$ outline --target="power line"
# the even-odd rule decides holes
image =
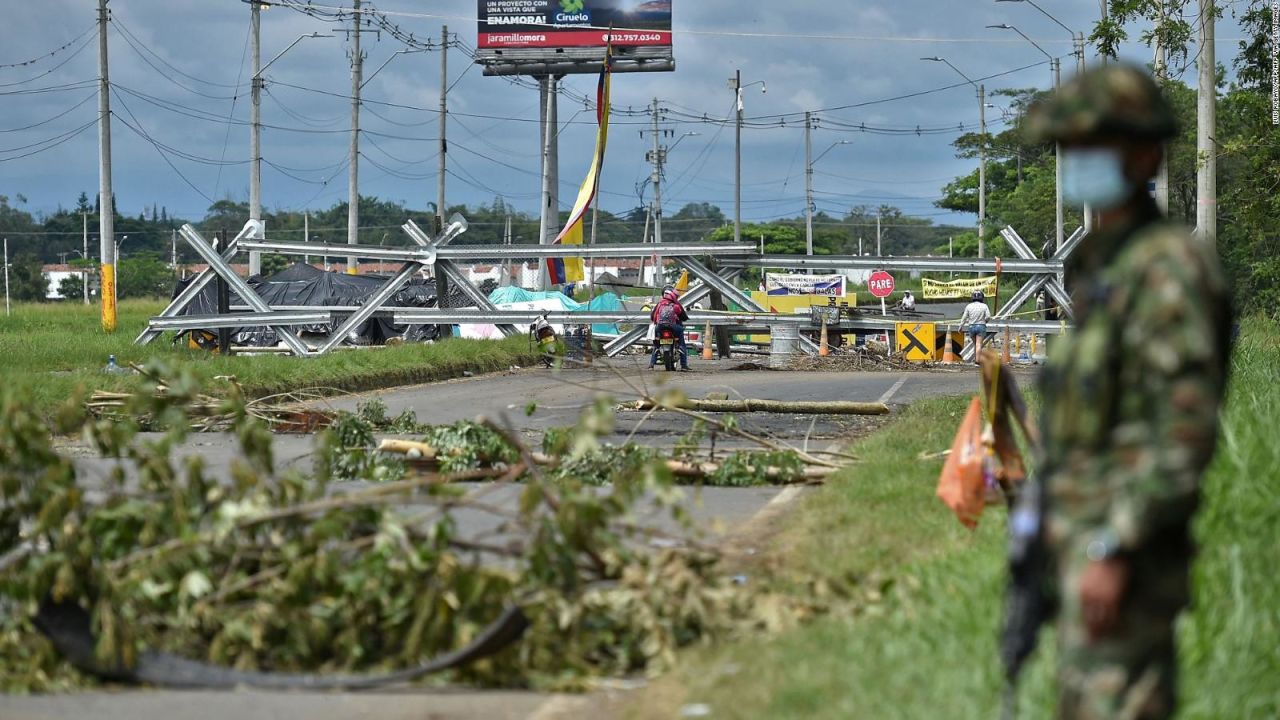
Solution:
[[[61,62],[38,75],[33,76],[24,80],[16,81],[5,83],[0,83],[0,87],[9,87],[26,84],[47,76],[59,70],[77,57],[86,47],[92,43],[93,38],[89,37],[76,48],[74,52],[68,56]]]
[[[69,91],[92,88],[96,88],[98,80],[95,78],[91,79],[57,85],[19,90],[0,91],[0,96],[29,95]]]
[[[68,109],[46,119],[23,127],[4,129],[0,129],[0,133],[17,132],[37,128],[57,120],[76,110],[90,100],[96,97],[96,93],[92,93]]]
[[[96,22],[75,38],[60,46],[35,58],[21,62],[13,63],[0,64],[0,69],[8,69],[29,66],[56,55],[71,46],[91,33],[96,29]]]
[[[38,148],[28,152],[10,157],[0,158],[0,162],[7,162],[32,156],[52,149],[70,141],[87,129],[98,123],[96,118],[74,129],[50,138],[23,146],[0,150],[0,154],[5,154],[31,148]]]
[[[761,39],[816,40],[873,42],[898,42],[914,44],[946,43],[981,44],[1016,43],[1015,39],[994,38],[990,37],[954,38],[907,36],[885,36],[742,32],[738,31],[673,28],[670,32],[675,35],[731,37]],[[475,15],[453,15],[434,13],[378,10],[379,15],[386,17],[405,17],[441,20],[453,20],[470,23],[477,23],[481,20]],[[350,14],[351,9],[340,6],[322,5],[308,1],[305,6],[295,0],[277,0],[273,2],[263,0],[262,4],[289,7],[307,12],[334,11],[340,18],[342,13]],[[575,29],[583,29],[621,32],[633,29],[601,26],[575,26]],[[558,27],[553,23],[526,23],[531,26],[540,26],[552,29]],[[1039,40],[1043,43],[1060,43],[1067,42],[1056,38]]]

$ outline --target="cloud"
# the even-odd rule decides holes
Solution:
[[[746,96],[748,118],[851,105],[918,92],[960,81],[945,65],[921,62],[919,56],[942,54],[975,78],[1039,61],[1035,49],[983,27],[1000,21],[1016,24],[1055,53],[1069,50],[1063,31],[1027,7],[1009,4],[915,0],[839,3],[799,0],[787,3],[675,0],[676,30],[676,42],[676,73],[617,75],[614,86],[615,120],[604,174],[602,204],[621,212],[638,204],[637,188],[648,175],[649,119],[640,113],[656,97],[675,110],[662,125],[676,137],[695,131],[670,154],[665,200],[672,208],[704,200],[732,209],[733,128],[697,122],[697,118],[729,119],[734,96],[725,81],[739,68],[745,81],[766,80],[769,91]],[[247,5],[235,2],[113,1],[110,72],[124,99],[114,102],[115,187],[122,210],[133,213],[154,202],[176,214],[199,218],[212,197],[247,198],[248,116]],[[343,199],[350,112],[350,43],[343,27],[276,7],[262,15],[263,63],[305,33],[321,32],[335,37],[303,40],[269,67],[263,103],[264,157],[277,167],[263,167],[264,201],[271,208],[318,208]],[[489,202],[496,191],[527,212],[537,207],[540,162],[537,91],[501,78],[486,77],[457,50],[450,52],[450,202]],[[361,192],[424,207],[435,194],[439,75],[438,53],[396,56],[366,87]],[[853,142],[825,157],[814,180],[827,210],[896,198],[908,212],[936,214],[929,201],[949,178],[970,171],[972,162],[955,159],[948,136],[889,136],[842,132],[821,123],[814,133],[815,152],[842,138]],[[791,115],[787,123],[749,128],[743,132],[744,214],[748,219],[799,214],[803,207],[802,125]],[[0,193],[28,195],[32,207],[49,211],[97,188],[97,134],[90,128],[73,140],[33,158],[0,163]],[[85,0],[47,0],[8,7],[3,63],[34,57],[92,28],[97,11]],[[974,124],[978,118],[972,88],[960,87],[904,100],[817,113],[824,120],[898,127]],[[392,21],[421,38],[438,37],[443,23],[473,46],[475,0],[384,0],[381,10],[436,14],[434,18],[394,16]],[[589,160],[593,129],[583,106],[566,97],[560,102],[561,139],[561,203],[568,205]],[[91,84],[77,90],[6,96],[0,129],[19,127],[51,117],[94,93]],[[90,100],[66,116],[29,131],[0,134],[0,145],[11,148],[55,136],[95,118],[96,100]],[[95,79],[96,43],[90,42],[80,54],[48,77],[1,91]],[[369,73],[404,46],[386,35],[364,37]],[[987,82],[988,89],[1049,84],[1044,66]],[[30,78],[55,64],[44,61],[26,68],[0,69],[0,85]],[[1086,27],[1097,8],[1085,4],[1060,11],[1072,27]],[[126,121],[155,140],[196,158],[169,157],[183,178]],[[573,97],[593,94],[595,78],[571,75],[563,84]],[[1147,50],[1131,45],[1125,51],[1142,60]],[[967,224],[973,216],[935,216]],[[853,41],[818,36],[880,38]]]

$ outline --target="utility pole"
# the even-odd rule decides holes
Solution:
[[[446,217],[446,202],[445,198],[446,182],[447,156],[448,148],[446,139],[447,121],[447,94],[448,88],[447,51],[449,46],[448,29],[446,24],[442,29],[440,88],[439,109],[439,148],[437,198],[437,214],[439,227],[443,229]]]
[[[446,139],[447,121],[447,95],[448,85],[447,64],[448,32],[447,25],[442,25],[442,33],[439,114],[439,139],[437,194],[436,204],[437,214],[437,227],[439,232],[443,232],[446,216],[445,183],[447,164],[447,143]],[[444,309],[449,295],[449,279],[437,266],[435,276],[437,308]],[[450,326],[442,324],[437,326],[437,340],[452,336],[452,330]]]
[[[1062,164],[1062,147],[1060,142],[1055,144],[1055,252],[1062,247],[1064,240],[1064,227],[1065,221],[1062,182],[1063,169]],[[1054,86],[1055,92],[1061,89],[1061,64],[1059,58],[1052,58],[1054,77]]]
[[[101,323],[103,330],[112,334],[117,328],[114,227],[114,207],[112,185],[110,120],[107,26],[108,19],[107,0],[98,0],[99,48],[99,151],[100,171],[99,212],[101,273],[100,277]]]
[[[501,264],[501,274],[499,278],[499,285],[503,288],[511,285],[511,271],[508,259],[504,258]],[[504,246],[510,246],[512,241],[511,235],[512,227],[510,214],[505,219],[504,238]]]
[[[734,224],[734,242],[741,242],[741,184],[742,150],[741,142],[742,136],[743,114],[744,110],[742,93],[741,72],[739,68],[735,73],[734,87],[736,100],[735,105],[735,197]]]
[[[251,221],[261,222],[261,90],[263,86],[263,80],[261,76],[261,39],[260,34],[261,4],[255,0],[250,2],[251,16],[251,49],[253,74],[251,78],[251,124],[249,216]],[[261,251],[254,250],[249,253],[249,275],[261,274]]]
[[[877,210],[876,225],[876,239],[877,257],[883,257],[882,248],[881,214],[881,210]]]
[[[551,119],[549,108],[552,101],[554,79],[550,75],[539,78],[541,98],[542,160],[541,212],[540,217],[539,244],[544,245],[551,244],[551,214],[552,193],[551,148],[556,128]],[[543,290],[549,289],[549,276],[546,269],[546,263],[539,261],[539,271],[541,279],[540,284]]]
[[[979,199],[978,258],[985,257],[986,192],[986,150],[987,144],[985,114],[985,84],[978,84],[978,95],[980,110],[980,151],[979,184]]]
[[[352,121],[349,156],[349,201],[348,224],[348,245],[358,244],[359,208],[358,181],[359,153],[359,145],[358,140],[359,124],[360,93],[362,82],[363,60],[360,41],[361,29],[361,21],[360,14],[361,0],[353,0],[353,32],[352,37],[353,47],[351,56],[352,70]],[[350,255],[347,259],[347,273],[353,275],[358,273],[358,258]]]
[[[90,277],[87,265],[90,260],[88,254],[88,236],[87,223],[88,213],[82,213],[83,236],[82,240],[83,246],[82,253],[82,257],[86,265],[83,270],[82,275],[82,285],[83,301],[86,306],[89,304],[89,295],[88,286]]]
[[[309,213],[304,212],[304,236],[303,240],[305,244],[310,242],[309,223]],[[310,260],[309,255],[304,255],[304,263],[310,265]]]
[[[176,279],[179,275],[178,262],[176,238],[176,228],[171,231],[171,261]]]
[[[662,244],[662,207],[661,184],[665,159],[665,150],[661,144],[661,132],[659,128],[660,113],[659,100],[655,97],[652,104],[652,126],[653,148],[648,158],[655,168],[651,179],[654,186],[655,197],[653,210],[654,220],[654,242],[656,246]],[[655,292],[661,289],[663,276],[663,258],[655,252],[654,277]]]
[[[7,237],[3,239],[4,267],[5,300],[6,316],[11,315],[10,297],[9,274],[8,245]]]
[[[1216,244],[1216,219],[1217,201],[1216,178],[1216,67],[1214,41],[1215,35],[1215,0],[1199,0],[1200,41],[1198,69],[1197,130],[1197,214],[1196,237],[1208,246]]]
[[[1160,17],[1155,39],[1156,43],[1154,63],[1154,73],[1158,84],[1163,90],[1167,76],[1167,49],[1163,41],[1166,19],[1166,8],[1163,0],[1160,2]],[[1167,214],[1169,201],[1168,174],[1168,153],[1170,145],[1166,142],[1163,146],[1162,159],[1155,178],[1155,198],[1157,205],[1163,213]]]
[[[1102,21],[1106,21],[1109,15],[1108,8],[1108,0],[1100,0],[1100,16]],[[1099,50],[1099,62],[1101,66],[1105,66],[1107,63],[1107,59],[1105,54],[1100,47]]]
[[[812,126],[812,112],[805,111],[805,129],[804,133],[805,157],[806,207],[806,255],[813,256],[813,193],[812,182],[813,170],[811,134]]]

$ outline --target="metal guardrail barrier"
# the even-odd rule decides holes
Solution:
[[[603,347],[608,357],[645,338],[649,317],[636,311],[545,312],[534,310],[498,310],[454,262],[580,257],[591,258],[647,257],[657,253],[674,259],[699,280],[680,298],[687,308],[715,290],[745,308],[746,312],[691,311],[689,326],[748,327],[795,325],[817,329],[810,314],[767,314],[748,294],[731,283],[746,267],[836,270],[893,270],[995,272],[1032,275],[987,322],[989,329],[1052,335],[1064,330],[1064,323],[1008,319],[1017,308],[1043,289],[1070,315],[1070,299],[1061,282],[1065,261],[1085,236],[1080,228],[1048,259],[1039,259],[1011,227],[1000,231],[1018,259],[759,255],[754,243],[692,243],[595,245],[454,246],[449,243],[468,229],[465,219],[456,215],[442,233],[434,239],[410,220],[402,228],[417,246],[400,247],[322,244],[263,240],[261,224],[248,223],[227,248],[218,253],[188,224],[179,233],[211,265],[148,326],[135,342],[145,345],[166,330],[273,327],[295,355],[322,355],[344,341],[348,330],[373,316],[390,317],[396,324],[495,324],[508,336],[545,314],[553,324],[617,324],[631,327]],[[404,264],[372,297],[360,306],[270,306],[231,269],[230,260],[243,249],[298,255],[331,255],[400,262]],[[475,309],[427,309],[386,307],[386,303],[416,273],[428,266],[463,292]],[[221,276],[245,302],[231,309],[248,312],[230,315],[179,316],[214,276]],[[893,332],[897,322],[931,322],[946,330],[959,324],[922,318],[846,315],[827,325],[833,331]],[[289,329],[301,325],[330,324],[340,317],[343,323],[313,352]],[[715,256],[724,268],[716,273],[695,258]],[[816,352],[816,345],[802,334],[799,347],[806,352]]]

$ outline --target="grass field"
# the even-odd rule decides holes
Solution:
[[[109,355],[115,354],[121,366],[162,358],[188,363],[203,379],[234,375],[249,394],[259,396],[312,387],[357,391],[459,377],[463,371],[482,372],[504,370],[513,365],[527,366],[535,360],[526,338],[518,337],[495,342],[456,339],[442,343],[332,352],[322,357],[301,359],[288,356],[224,356],[172,346],[168,335],[142,348],[132,343],[149,318],[164,308],[162,303],[151,301],[125,301],[120,304],[119,330],[110,336],[100,330],[98,307],[68,304],[43,304],[15,305],[11,317],[0,316],[0,378],[6,383],[21,383],[32,388],[35,400],[46,408],[72,394],[77,388],[125,390],[138,384],[137,376],[103,374]]]
[[[889,584],[880,597],[843,616],[831,616],[778,636],[749,639],[687,655],[677,669],[645,691],[631,709],[632,718],[676,718],[683,704],[706,703],[713,718],[997,718],[1002,678],[995,647],[1003,590],[1004,512],[988,512],[976,533],[963,530],[933,493],[941,461],[917,459],[920,453],[946,449],[964,408],[964,398],[916,403],[880,433],[861,441],[854,450],[863,461],[807,498],[791,515],[767,565],[784,565],[798,573],[836,580],[856,579],[863,590]],[[1280,716],[1280,583],[1274,572],[1276,548],[1280,548],[1280,489],[1276,482],[1280,451],[1274,431],[1280,424],[1280,329],[1273,322],[1248,322],[1235,355],[1234,371],[1219,451],[1205,483],[1205,500],[1195,528],[1202,550],[1195,569],[1195,605],[1180,623],[1182,718],[1272,718]],[[1054,693],[1052,636],[1047,632],[1022,681],[1019,718],[1051,718]]]

